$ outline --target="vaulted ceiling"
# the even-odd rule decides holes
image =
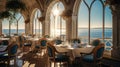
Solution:
[[[0,12],[4,11],[5,9],[6,0],[0,0]]]

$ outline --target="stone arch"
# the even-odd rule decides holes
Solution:
[[[34,32],[33,27],[33,22],[34,20],[33,19],[36,11],[40,9],[37,8],[33,9],[33,10],[30,17],[30,23],[29,30],[30,28],[29,33],[33,34],[33,30]]]
[[[60,1],[57,0],[53,0],[55,1],[52,1],[48,7],[47,12],[46,10],[45,23],[45,30],[44,28],[45,32],[44,34],[46,35],[50,35],[50,24],[49,20],[50,22],[50,17],[51,11],[54,5],[58,2]]]
[[[73,8],[72,19],[72,38],[77,38],[78,37],[77,34],[78,34],[77,31],[77,26],[76,26],[78,23],[77,24],[78,20],[78,14],[79,8],[81,1],[82,0],[76,0]]]

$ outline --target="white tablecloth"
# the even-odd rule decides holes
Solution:
[[[69,46],[63,45],[65,46],[61,45],[55,45],[56,50],[60,52],[68,52],[72,60],[76,59],[74,58],[76,57],[80,57],[80,53],[83,52],[88,53],[92,51],[94,47],[95,46],[89,46],[78,48],[74,48]]]

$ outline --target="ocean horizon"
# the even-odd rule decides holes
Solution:
[[[102,28],[91,28],[90,35],[91,38],[102,38],[102,30],[103,32]],[[88,29],[86,28],[79,28],[78,31],[78,37],[83,38],[84,37],[88,37]],[[104,32],[105,30],[104,34],[105,38],[112,38],[112,28],[105,28]],[[4,29],[3,28],[2,33],[8,35],[9,33],[9,29]],[[25,33],[25,29],[18,29],[18,34]],[[17,32],[17,30],[15,29],[11,29],[11,34],[16,34]],[[36,33],[40,32],[39,31],[39,29],[36,29]],[[65,36],[65,30],[63,28],[64,31],[61,32],[64,33]],[[63,35],[62,33],[61,35]],[[40,31],[41,33],[41,30]]]

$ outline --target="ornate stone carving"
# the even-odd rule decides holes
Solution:
[[[28,23],[30,23],[30,19],[29,18],[25,20],[26,25]]]
[[[37,18],[40,20],[38,21],[42,21],[41,22],[45,20],[45,17],[44,16]]]
[[[72,16],[72,10],[64,10],[61,15],[63,18],[64,19],[66,19]]]

